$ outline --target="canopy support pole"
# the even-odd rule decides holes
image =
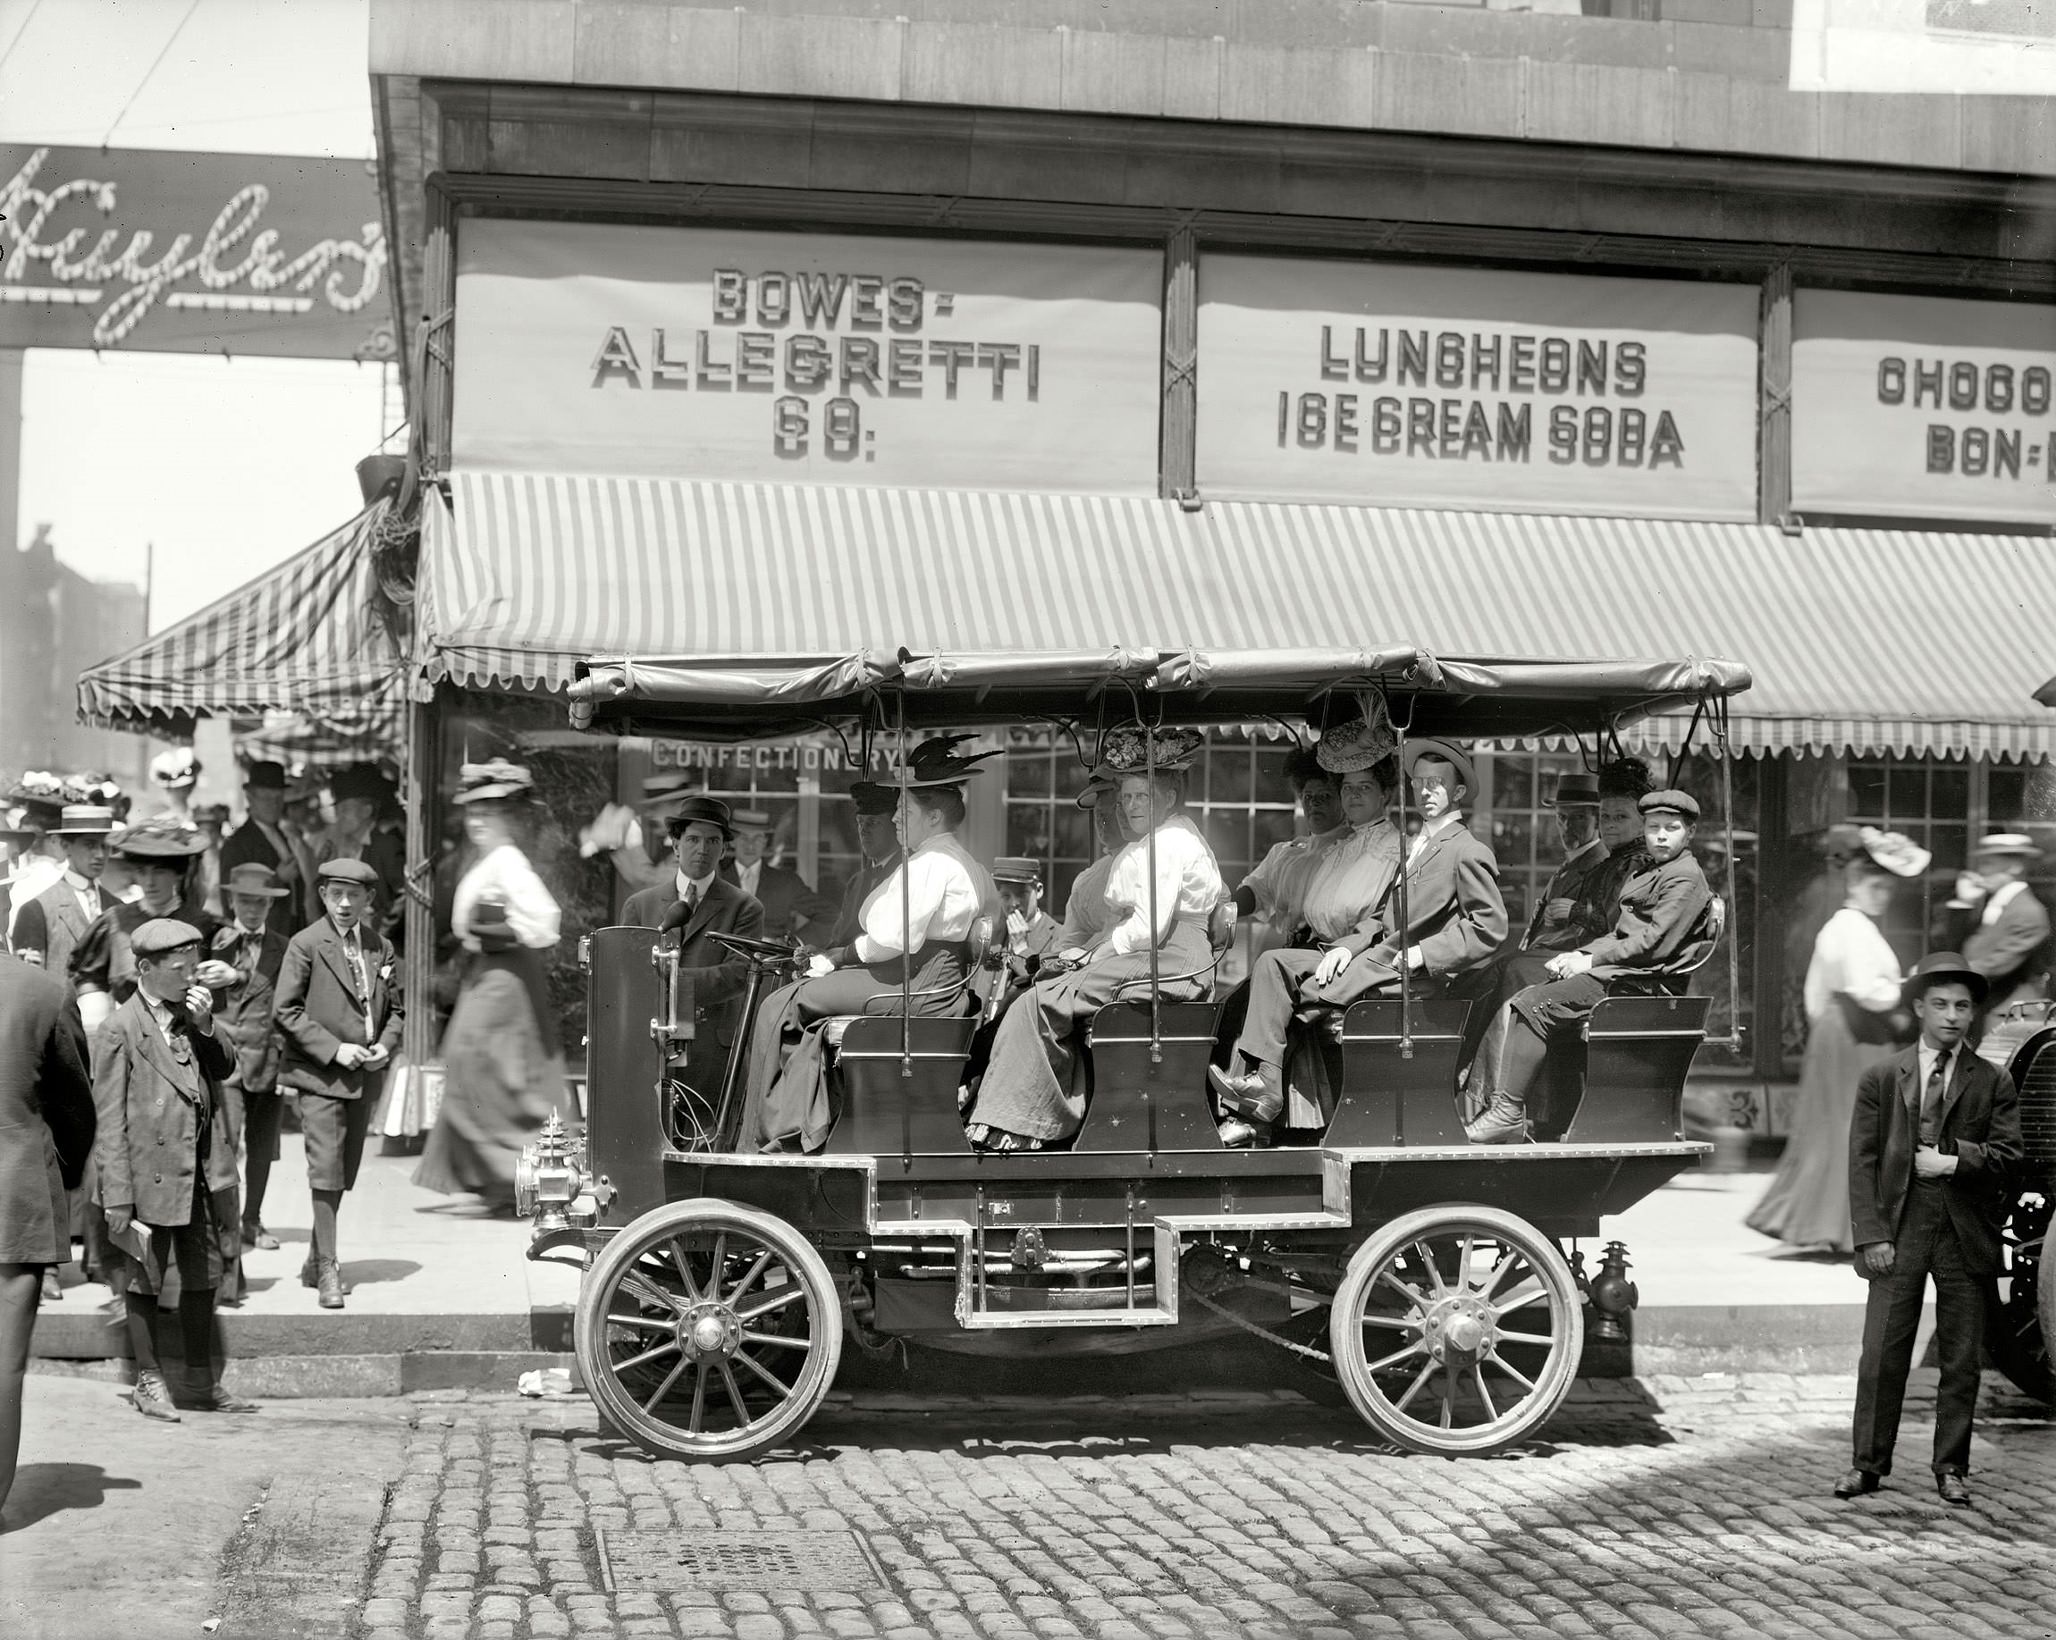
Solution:
[[[1399,826],[1401,854],[1396,880],[1398,906],[1399,936],[1396,960],[1399,984],[1400,1018],[1400,1057],[1410,1061],[1416,1054],[1412,1035],[1411,988],[1408,955],[1411,928],[1409,886],[1411,843],[1406,831],[1405,818],[1410,787],[1406,759],[1406,732],[1413,714],[1410,706],[1407,724],[1402,725],[1391,715],[1389,699],[1386,695],[1386,715],[1395,733],[1395,752],[1399,773]]]
[[[911,945],[911,872],[912,866],[911,815],[905,695],[903,689],[899,695],[898,752],[898,773],[902,859],[900,867],[902,911],[901,1054],[900,1076],[911,1081],[914,1071],[911,1038]]]
[[[1156,747],[1154,732],[1145,725],[1143,734],[1145,745],[1145,766],[1148,782],[1148,830],[1146,844],[1149,903],[1150,1061],[1153,1066],[1162,1063],[1160,972],[1161,961],[1158,931],[1157,824],[1155,809],[1157,796]]]
[[[418,1087],[439,1045],[434,1039],[432,994],[435,941],[432,879],[435,861],[430,841],[436,834],[437,817],[429,812],[438,795],[436,775],[440,760],[439,721],[435,700],[411,700],[406,711],[404,789],[406,866],[406,889],[402,926],[406,953],[404,995],[403,1048],[412,1085]]]

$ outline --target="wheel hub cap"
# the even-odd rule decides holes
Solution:
[[[1431,1353],[1437,1361],[1462,1365],[1477,1361],[1489,1352],[1496,1338],[1496,1314],[1491,1306],[1474,1298],[1452,1297],[1438,1302],[1430,1309],[1423,1331]]]
[[[687,1355],[695,1359],[717,1355],[733,1355],[740,1342],[741,1327],[733,1311],[723,1304],[699,1304],[688,1309],[678,1323],[678,1343]]]

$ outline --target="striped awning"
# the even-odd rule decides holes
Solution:
[[[129,650],[80,673],[77,714],[85,724],[183,737],[200,717],[264,718],[267,714],[294,714],[317,738],[330,732],[361,741],[386,736],[404,712],[406,656],[381,609],[372,546],[390,503],[381,499],[344,526],[220,600]]]
[[[1212,502],[1195,510],[1155,499],[740,484],[541,474],[457,473],[448,505],[426,504],[421,619],[428,670],[466,684],[562,688],[590,655],[756,657],[787,667],[878,651],[1345,648],[1394,641],[1481,659],[1723,655],[1748,664],[1756,683],[1732,708],[1740,748],[2022,758],[2056,752],[2056,712],[2032,698],[2049,673],[2056,623],[2056,544],[2042,538],[1868,530],[1781,531],[1762,526]],[[1645,734],[1674,742],[1683,725],[1651,725]]]

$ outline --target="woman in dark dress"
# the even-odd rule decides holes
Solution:
[[[474,861],[458,882],[452,910],[452,925],[470,960],[444,1038],[445,1088],[442,1106],[414,1177],[415,1184],[446,1194],[471,1192],[497,1211],[514,1211],[514,1169],[521,1150],[554,1111],[572,1120],[557,1030],[546,991],[546,957],[559,941],[560,910],[515,840],[534,790],[529,772],[503,760],[464,767],[458,796]]]

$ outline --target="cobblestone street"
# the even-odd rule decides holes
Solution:
[[[346,1630],[304,1629],[315,1614],[262,1600],[230,1606],[223,1635],[343,1631],[372,1640],[499,1640],[566,1635],[797,1636],[1311,1636],[1906,1636],[1908,1640],[2056,1634],[2055,1426],[1988,1380],[1969,1512],[1940,1506],[1925,1465],[1932,1373],[1919,1374],[1895,1476],[1875,1498],[1843,1504],[1828,1494],[1846,1461],[1849,1380],[1758,1377],[1585,1383],[1544,1440],[1494,1460],[1453,1462],[1402,1455],[1371,1443],[1353,1417],[1287,1395],[1069,1401],[833,1401],[794,1453],[736,1468],[654,1463],[602,1432],[588,1403],[420,1398],[364,1583],[365,1601]],[[654,1529],[689,1543],[704,1533],[858,1533],[885,1576],[811,1577],[812,1589],[609,1591],[596,1545]]]

